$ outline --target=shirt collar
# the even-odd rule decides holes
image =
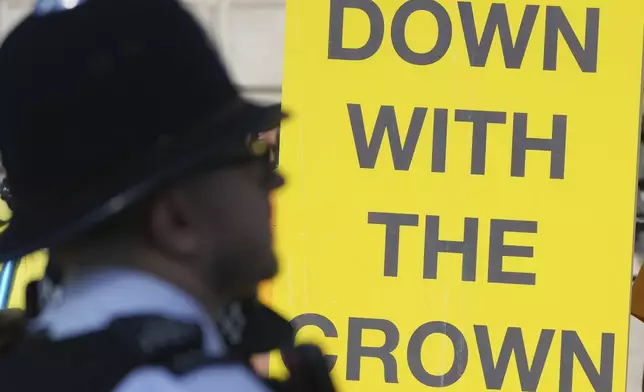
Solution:
[[[152,314],[199,324],[203,330],[204,348],[209,355],[220,355],[226,350],[222,338],[208,314],[195,299],[177,287],[154,276],[143,272],[126,269],[106,268],[87,270],[62,286],[62,299],[47,305],[39,317],[34,321],[33,328],[37,329],[46,328],[54,339],[61,339],[104,328],[115,318],[141,314]]]

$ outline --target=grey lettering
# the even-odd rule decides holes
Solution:
[[[400,230],[401,226],[418,226],[419,220],[418,215],[406,214],[368,212],[368,224],[380,224],[385,225],[385,247],[384,270],[384,276],[394,277],[398,276],[399,249],[400,239]]]
[[[439,223],[440,217],[430,215],[426,217],[425,239],[424,262],[423,279],[437,279],[438,257],[439,253],[459,253],[463,255],[462,281],[475,281],[476,275],[476,266],[478,231],[478,218],[465,218],[464,231],[464,237],[463,241],[448,241],[439,239]]]
[[[418,65],[427,65],[432,64],[440,60],[447,52],[451,43],[452,35],[452,24],[449,15],[443,6],[435,0],[408,0],[399,8],[394,17],[392,23],[392,43],[395,50],[400,58],[411,64]],[[437,41],[433,48],[427,52],[423,53],[418,53],[411,50],[407,43],[405,35],[406,25],[409,18],[415,11],[426,11],[432,14],[436,20],[438,25],[438,36]]]
[[[380,149],[386,131],[389,141],[395,170],[409,170],[428,108],[414,108],[408,132],[403,145],[398,127],[394,106],[381,106],[370,143],[367,139],[361,106],[357,104],[347,104],[352,130],[360,167],[370,169],[375,168]]]
[[[293,337],[295,338],[298,332],[303,328],[307,326],[316,326],[322,331],[325,337],[329,337],[338,338],[338,331],[332,322],[327,318],[319,314],[311,313],[306,314],[303,314],[296,317],[291,321],[294,331]],[[337,355],[325,355],[329,368],[329,372],[333,369],[337,360]]]
[[[350,318],[349,323],[346,378],[347,380],[356,381],[360,381],[360,374],[361,358],[377,358],[382,361],[384,368],[384,378],[386,383],[397,383],[397,364],[392,352],[398,345],[400,338],[399,331],[391,321],[382,319],[354,318]],[[377,330],[382,331],[385,336],[385,343],[380,347],[366,347],[362,346],[362,331],[366,329]]]
[[[497,124],[506,124],[506,114],[502,112],[497,112],[470,110],[463,110],[457,109],[455,113],[455,120],[459,122],[469,122],[473,123],[471,174],[476,175],[485,175],[486,158],[487,132],[488,124],[494,123]]]
[[[447,131],[448,109],[435,109],[434,114],[433,137],[432,160],[432,166],[431,171],[437,173],[444,173],[446,169]]]
[[[587,8],[586,13],[585,42],[584,47],[582,47],[580,41],[576,35],[569,21],[560,6],[546,6],[546,18],[544,52],[544,70],[556,71],[557,67],[558,45],[559,31],[567,44],[581,70],[584,72],[592,73],[597,72],[598,56],[599,22],[599,8]]]
[[[485,67],[489,55],[495,32],[498,30],[506,68],[511,69],[519,69],[522,64],[539,9],[539,5],[526,5],[517,36],[516,42],[513,41],[507,11],[505,4],[499,3],[492,4],[479,42],[471,2],[458,2],[459,9],[471,67]]]
[[[328,59],[353,60],[364,60],[374,55],[380,47],[384,36],[384,19],[381,11],[375,2],[371,0],[330,0],[329,38],[328,41]],[[358,9],[362,11],[368,16],[370,23],[370,30],[369,37],[365,45],[359,48],[344,48],[343,43],[344,11],[348,8]]]
[[[599,392],[612,392],[613,381],[614,353],[615,335],[611,333],[603,333],[602,337],[599,372],[594,365],[586,349],[575,331],[562,331],[562,341],[560,365],[559,392],[573,392],[573,372],[574,358],[577,358],[594,391]]]
[[[539,339],[533,360],[531,365],[528,364],[526,349],[521,328],[515,327],[509,327],[506,332],[496,364],[494,362],[489,334],[487,326],[475,325],[474,328],[482,366],[487,389],[492,390],[502,390],[505,376],[513,352],[515,357],[522,391],[536,391],[539,383],[554,336],[555,330],[542,330]]]
[[[503,257],[519,257],[532,258],[535,250],[531,247],[511,245],[504,244],[504,234],[507,232],[532,233],[537,233],[537,222],[531,221],[523,221],[492,219],[490,229],[489,261],[488,268],[488,282],[493,283],[515,284],[528,285],[535,285],[536,277],[535,273],[508,272],[503,270]]]
[[[411,372],[416,379],[423,384],[430,387],[447,387],[457,382],[461,377],[465,371],[468,363],[468,347],[464,335],[453,325],[445,322],[433,321],[422,325],[413,333],[408,344],[407,357],[409,367]],[[424,367],[422,363],[421,352],[423,344],[428,337],[436,333],[440,333],[448,337],[452,342],[455,354],[452,365],[448,371],[442,375],[434,375],[428,372]]]
[[[553,115],[552,139],[527,138],[527,113],[514,113],[512,149],[511,168],[511,176],[516,177],[525,177],[526,157],[527,150],[542,151],[548,151],[551,153],[550,170],[550,179],[563,179],[565,170],[566,137],[567,129],[567,116],[563,115]]]

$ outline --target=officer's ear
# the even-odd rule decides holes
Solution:
[[[195,216],[196,212],[186,195],[181,189],[166,189],[150,200],[148,208],[148,234],[155,248],[174,259],[185,260],[196,259],[203,251],[203,245],[199,235],[199,218]]]

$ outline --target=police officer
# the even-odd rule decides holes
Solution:
[[[11,193],[12,219],[0,238],[0,259],[9,260],[47,247],[64,278],[62,299],[47,305],[29,325],[30,338],[0,361],[0,380],[3,391],[51,388],[67,391],[266,391],[269,385],[254,375],[245,361],[254,348],[244,344],[252,340],[265,351],[275,345],[257,337],[266,320],[281,320],[254,300],[257,283],[273,277],[278,270],[271,239],[269,192],[282,184],[282,178],[270,167],[270,144],[258,136],[264,131],[277,128],[284,115],[278,106],[260,106],[243,100],[232,84],[217,53],[196,21],[176,0],[126,0],[42,1],[10,34],[0,49],[0,147]]]

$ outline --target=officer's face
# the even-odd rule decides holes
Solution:
[[[277,263],[272,249],[271,210],[269,192],[278,184],[274,182],[267,182],[267,169],[264,163],[256,162],[219,171],[204,176],[201,188],[199,205],[203,220],[201,231],[203,241],[211,245],[205,247],[204,274],[210,278],[214,287],[227,295],[240,296],[253,293],[260,281],[273,277],[277,271]]]
[[[277,271],[277,263],[272,249],[270,192],[284,182],[272,169],[272,163],[265,159],[235,166],[201,173],[159,194],[152,205],[150,227],[152,246],[167,259],[175,261],[175,271],[188,271],[192,281],[198,280],[206,296],[211,292],[225,300],[254,294],[258,283],[274,276]],[[272,139],[269,133],[266,141],[270,144]]]

